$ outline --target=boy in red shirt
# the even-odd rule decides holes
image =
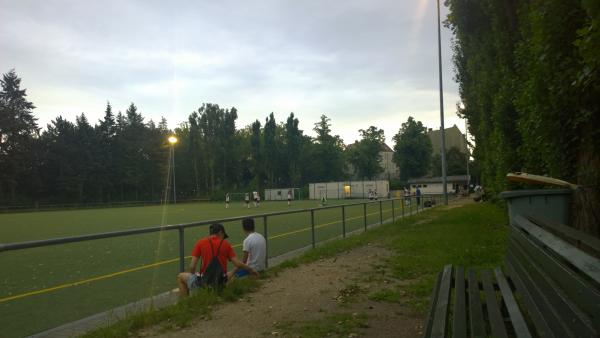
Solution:
[[[247,265],[238,260],[230,244],[225,239],[228,237],[222,224],[212,224],[209,229],[209,236],[199,240],[196,244],[192,252],[192,259],[189,268],[189,272],[183,272],[178,275],[178,281],[180,296],[184,297],[188,296],[191,289],[197,288],[202,286],[202,275],[215,254],[220,264],[224,274],[223,278],[226,279],[227,271],[227,262],[230,261],[237,267],[241,269],[246,269],[253,275],[258,276],[258,272]],[[202,262],[200,273],[196,272],[197,263],[201,258]]]

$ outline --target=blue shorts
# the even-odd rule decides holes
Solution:
[[[238,278],[246,276],[250,274],[248,270],[244,269],[240,269],[235,272],[235,277]]]

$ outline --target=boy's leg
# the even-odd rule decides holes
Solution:
[[[183,273],[179,273],[177,278],[179,289],[179,293],[180,297],[186,297],[189,295],[189,291],[187,283],[188,283],[188,279],[190,278],[191,274],[186,272],[181,272]]]

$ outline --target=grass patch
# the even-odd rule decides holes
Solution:
[[[383,302],[398,303],[404,297],[404,293],[399,291],[400,290],[387,289],[383,289],[377,291],[370,294],[369,295],[369,299],[374,301]]]
[[[394,256],[390,263],[393,276],[403,280],[413,280],[405,288],[410,298],[409,303],[416,310],[420,312],[426,311],[436,275],[447,264],[477,268],[488,268],[501,265],[505,253],[508,228],[508,221],[506,212],[494,204],[469,204],[463,207],[447,210],[442,208],[433,210],[429,213],[414,217],[416,225],[408,225],[399,231],[392,231],[388,228],[383,229],[385,242],[394,251]],[[430,219],[425,222],[419,223],[420,219]]]
[[[332,337],[358,337],[360,330],[369,327],[367,321],[368,317],[363,314],[355,313],[351,314],[347,313],[339,313],[330,315],[322,319],[316,320],[282,323],[275,326],[277,330],[268,334],[279,336],[311,338]]]
[[[224,289],[221,294],[209,289],[202,289],[195,292],[189,297],[181,300],[175,304],[161,309],[149,309],[126,318],[111,325],[91,331],[83,335],[84,338],[123,337],[128,337],[147,327],[158,325],[160,331],[173,330],[188,326],[193,321],[197,319],[210,317],[213,306],[217,304],[229,301],[235,301],[245,294],[255,289],[258,285],[258,281],[250,278],[236,279]]]

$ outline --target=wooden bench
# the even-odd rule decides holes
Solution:
[[[477,271],[448,265],[439,274],[432,294],[430,311],[425,324],[424,337],[600,337],[600,240],[568,227],[538,220],[519,215],[510,227],[509,242],[503,268]]]

